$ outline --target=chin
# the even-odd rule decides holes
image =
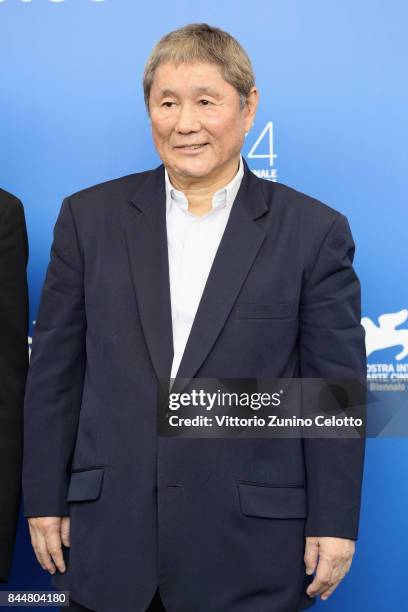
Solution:
[[[214,166],[212,164],[196,161],[198,162],[194,163],[195,160],[191,160],[190,162],[184,163],[178,163],[173,166],[179,174],[183,174],[184,176],[197,177],[203,177],[209,174],[213,170]]]

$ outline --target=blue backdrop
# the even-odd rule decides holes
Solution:
[[[348,216],[356,245],[355,267],[362,283],[363,313],[368,336],[369,379],[374,380],[379,374],[391,384],[408,369],[408,356],[397,356],[408,345],[406,259],[404,248],[407,228],[405,204],[408,130],[407,109],[408,88],[406,74],[408,4],[403,0],[344,0],[340,2],[294,0],[259,2],[214,1],[137,3],[133,0],[0,0],[0,185],[21,198],[25,206],[30,246],[29,280],[32,322],[35,318],[52,238],[52,231],[63,197],[81,188],[122,175],[154,167],[160,163],[153,145],[143,101],[141,80],[144,64],[155,42],[166,32],[190,22],[204,21],[230,31],[244,46],[252,59],[261,96],[255,125],[248,135],[243,152],[253,172],[290,185],[324,201]],[[406,609],[405,579],[408,542],[408,447],[406,438],[383,437],[368,440],[360,535],[352,570],[329,602],[317,605],[329,611],[368,612],[401,612]],[[2,588],[48,589],[49,577],[34,560],[25,519],[20,519],[11,583]],[[399,313],[391,326],[378,316]]]

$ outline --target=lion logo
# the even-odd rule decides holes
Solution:
[[[369,317],[363,317],[361,323],[365,329],[366,335],[366,352],[367,356],[376,351],[379,350],[396,346],[401,346],[402,350],[394,358],[399,361],[405,358],[408,354],[408,329],[396,329],[398,326],[407,321],[408,317],[408,309],[403,309],[397,312],[384,314],[378,317],[378,327]]]

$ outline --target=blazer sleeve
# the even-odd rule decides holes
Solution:
[[[28,256],[28,243],[23,206],[19,200],[13,199],[1,206],[0,219],[0,582],[6,581],[9,575],[16,532],[21,494],[22,426],[24,390],[28,363],[28,294],[26,272]]]
[[[63,202],[55,227],[50,259],[41,295],[39,310],[36,322],[25,396],[24,411],[25,426],[24,431],[23,484],[24,516],[60,516],[69,515],[69,507],[66,500],[71,461],[75,443],[81,403],[85,364],[85,345],[86,323],[83,284],[83,261],[69,198]]]
[[[331,226],[321,244],[313,263],[304,280],[301,303],[299,343],[301,378],[353,378],[366,387],[366,375],[365,331],[361,323],[361,286],[353,267],[355,247],[347,218],[340,213]],[[307,480],[308,514],[305,536],[327,536],[357,539],[361,497],[361,490],[365,449],[365,436],[356,438],[331,438],[303,439]],[[362,411],[365,417],[365,397]]]

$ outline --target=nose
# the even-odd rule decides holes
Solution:
[[[188,134],[187,133],[199,131],[201,129],[201,125],[195,109],[192,104],[186,103],[180,104],[180,105],[175,126],[176,132]]]

